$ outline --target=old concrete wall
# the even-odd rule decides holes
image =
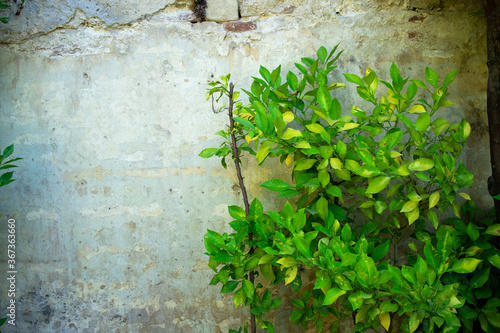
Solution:
[[[479,5],[467,0],[261,0],[208,0],[207,22],[197,23],[189,0],[98,0],[27,0],[23,11],[0,29],[0,148],[14,142],[17,156],[25,157],[16,173],[17,181],[0,190],[1,226],[10,216],[17,220],[17,327],[7,327],[6,332],[225,332],[243,322],[246,312],[233,309],[231,296],[218,294],[219,287],[207,286],[212,276],[207,264],[202,241],[206,229],[227,230],[227,205],[240,203],[237,181],[230,169],[226,172],[215,159],[205,160],[196,156],[202,149],[220,144],[214,133],[226,124],[226,116],[213,114],[205,98],[206,82],[230,71],[239,87],[245,87],[261,65],[275,68],[279,63],[288,71],[303,56],[312,56],[321,45],[330,48],[339,42],[345,51],[339,62],[340,72],[362,73],[368,65],[387,79],[390,62],[396,62],[404,74],[422,78],[425,65],[443,74],[458,68],[460,72],[451,89],[451,99],[457,104],[442,114],[453,121],[464,115],[474,129],[465,158],[478,183],[470,193],[483,206],[490,205],[485,189],[489,166],[485,104],[486,68],[485,24],[483,18],[470,15]],[[258,188],[258,182],[281,174],[269,163],[257,170],[251,160],[244,171],[252,195],[272,199],[272,195]],[[288,325],[289,307],[275,313],[277,332],[300,332]],[[0,229],[1,261],[0,280],[6,280],[6,226]],[[350,106],[353,88],[342,94],[344,108]],[[2,315],[5,311],[6,282],[0,288]],[[275,292],[284,295],[290,292],[285,288]]]

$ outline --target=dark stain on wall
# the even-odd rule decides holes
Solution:
[[[201,22],[205,21],[206,16],[206,12],[207,4],[206,0],[194,0],[193,7],[192,9],[195,16],[197,22]]]

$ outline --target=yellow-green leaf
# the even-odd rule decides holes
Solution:
[[[467,200],[471,200],[471,197],[466,193],[459,193],[459,195],[463,197],[463,198]]]
[[[261,147],[257,153],[256,156],[256,158],[259,164],[261,164],[265,159],[269,153],[270,146],[266,145],[266,146],[261,145]]]
[[[324,302],[323,303],[324,306],[333,304],[339,297],[347,293],[346,292],[346,291],[339,288],[333,287],[326,293]]]
[[[439,225],[439,224],[438,220],[437,215],[433,210],[429,209],[427,213],[427,216],[428,218],[431,222],[435,229],[437,229]]]
[[[390,321],[390,315],[388,312],[384,312],[379,315],[379,316],[381,324],[387,331],[389,331],[391,319]]]
[[[284,122],[289,123],[293,121],[294,120],[294,116],[292,112],[288,111],[286,112],[284,112],[282,116],[283,116],[283,118]]]
[[[417,105],[413,105],[411,108],[407,109],[407,112],[412,113],[422,113],[426,112],[425,107],[419,104],[415,104]]]
[[[342,169],[342,162],[337,158],[331,158],[330,160],[330,164],[333,169],[340,170]]]
[[[296,137],[302,137],[302,135],[301,131],[291,128],[287,128],[285,132],[282,137],[283,140],[289,140]]]
[[[407,212],[413,211],[418,205],[419,202],[417,201],[407,201],[403,206],[400,212],[404,213]]]
[[[286,268],[292,267],[297,265],[297,262],[293,257],[287,256],[288,257],[284,257],[277,261],[277,263],[281,265]]]
[[[266,263],[270,261],[274,258],[274,255],[268,254],[264,254],[266,255],[263,255],[260,259],[258,263],[260,265]]]
[[[452,210],[455,216],[457,216],[459,219],[461,215],[461,206],[456,202],[454,202],[451,204]]]
[[[429,198],[429,209],[434,207],[435,206],[436,206],[440,199],[440,192],[435,192],[431,194]]]
[[[391,179],[391,177],[384,176],[380,176],[380,177],[373,178],[370,182],[368,187],[366,191],[367,194],[373,194],[378,193],[387,187]]]
[[[343,126],[343,127],[339,129],[339,131],[343,131],[352,129],[356,128],[360,126],[360,124],[356,123],[348,123]]]
[[[482,260],[477,259],[473,258],[465,258],[459,260],[454,264],[452,269],[451,270],[456,272],[459,273],[470,273],[474,271]]]
[[[407,176],[411,173],[406,165],[407,164],[403,164],[395,170],[394,169],[393,173],[400,176]]]
[[[285,283],[286,285],[289,284],[294,281],[297,275],[297,266],[293,266],[295,267],[288,268],[285,274]]]
[[[306,128],[310,131],[314,133],[320,133],[326,130],[320,124],[316,123],[307,125],[306,124]]]
[[[309,169],[315,164],[317,160],[315,159],[302,159],[295,162],[295,169],[296,171],[300,171]]]
[[[312,147],[310,146],[309,142],[305,141],[300,141],[302,142],[299,142],[293,145],[295,146],[293,147],[305,149],[310,148]]]
[[[420,211],[418,207],[416,207],[416,208],[409,212],[405,213],[406,216],[408,220],[408,223],[411,224],[418,219],[420,215]]]
[[[434,167],[434,160],[429,159],[425,158],[421,158],[412,162],[408,167],[411,171],[425,171],[430,169]]]
[[[486,235],[487,234],[495,236],[500,236],[500,224],[496,224],[489,226],[486,231]]]

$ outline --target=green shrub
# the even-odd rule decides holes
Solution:
[[[293,185],[279,179],[266,180],[261,186],[289,200],[279,212],[265,211],[262,203],[255,197],[247,211],[239,206],[229,206],[232,234],[208,230],[204,240],[210,266],[216,273],[210,284],[222,284],[222,293],[234,293],[234,304],[250,306],[260,328],[274,333],[274,325],[264,317],[271,310],[281,305],[281,298],[273,298],[269,288],[274,285],[290,285],[298,296],[290,301],[296,309],[290,314],[290,321],[305,328],[315,326],[318,332],[327,330],[336,331],[342,318],[353,318],[355,332],[381,327],[395,332],[395,313],[404,318],[401,330],[414,333],[420,325],[427,332],[458,332],[462,318],[478,318],[486,332],[489,323],[498,328],[498,315],[488,311],[499,305],[494,301],[482,310],[469,308],[475,299],[464,291],[463,277],[472,273],[475,281],[483,278],[499,267],[496,261],[488,272],[485,260],[461,250],[462,238],[461,205],[471,197],[462,190],[473,185],[473,176],[459,159],[472,127],[465,120],[452,124],[440,116],[440,109],[454,105],[448,99],[448,86],[455,78],[457,71],[451,72],[440,83],[437,72],[427,67],[425,71],[425,81],[404,79],[395,63],[390,68],[390,82],[380,80],[370,67],[363,78],[353,74],[344,74],[345,79],[355,85],[362,104],[351,105],[349,112],[343,111],[339,100],[331,95],[346,84],[332,81],[338,54],[336,46],[330,53],[323,46],[318,50],[316,59],[305,57],[295,64],[299,74],[289,71],[282,79],[280,66],[271,71],[261,66],[259,78],[254,78],[249,91],[241,89],[248,95],[248,104],[240,102],[228,75],[211,84],[207,97],[229,98],[235,124],[233,130],[222,130],[217,133],[226,139],[219,148],[207,148],[199,154],[203,157],[219,156],[226,167],[225,156],[235,155],[231,145],[236,144],[238,154],[244,151],[255,156],[260,165],[267,159],[278,159],[282,164],[293,165]],[[313,290],[302,287],[302,275],[307,271],[315,276]],[[261,274],[264,285],[251,283],[250,274]],[[449,211],[457,217],[451,223],[440,223]],[[481,253],[498,258],[498,249],[493,247]],[[416,244],[407,241],[416,238]]]

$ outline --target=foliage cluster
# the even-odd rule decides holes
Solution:
[[[216,273],[210,284],[222,284],[222,293],[234,293],[234,306],[247,305],[256,317],[258,328],[274,333],[274,325],[264,317],[270,311],[281,306],[282,298],[273,298],[269,288],[274,285],[289,284],[298,296],[290,301],[295,308],[289,320],[305,328],[315,326],[318,331],[336,331],[342,318],[353,318],[355,332],[383,326],[387,331],[394,331],[395,314],[404,318],[401,330],[414,333],[420,326],[427,332],[457,332],[462,325],[467,330],[474,331],[475,322],[487,333],[500,329],[498,282],[500,252],[494,240],[500,233],[500,226],[486,217],[476,224],[469,218],[477,213],[469,196],[463,189],[472,186],[473,176],[459,159],[471,130],[468,121],[451,124],[442,117],[442,109],[454,104],[447,99],[449,86],[458,72],[450,72],[441,83],[435,70],[425,68],[425,81],[404,78],[395,63],[390,68],[390,82],[381,80],[370,67],[363,78],[353,74],[343,74],[347,81],[355,85],[363,104],[351,105],[349,112],[343,111],[340,101],[331,95],[346,84],[332,81],[336,61],[340,54],[335,46],[330,53],[322,46],[317,52],[317,59],[305,57],[295,64],[299,74],[289,71],[282,79],[280,66],[273,70],[260,67],[260,78],[254,76],[246,104],[240,101],[238,92],[231,92],[228,74],[212,84],[207,97],[230,98],[236,124],[232,131],[224,129],[216,133],[226,139],[220,147],[204,149],[199,155],[203,157],[220,156],[225,168],[227,155],[232,155],[232,134],[240,152],[251,153],[261,165],[266,159],[278,158],[281,163],[293,166],[293,185],[277,178],[266,181],[261,186],[289,200],[280,211],[266,211],[257,197],[252,201],[248,214],[239,206],[229,206],[231,234],[208,230],[204,240],[210,266]],[[313,290],[302,287],[302,275],[307,271],[315,276]],[[250,271],[261,275],[261,283],[256,285],[249,280]],[[444,218],[449,211],[457,217],[450,219]],[[233,332],[247,331],[247,326]]]
[[[18,167],[12,163],[23,158],[13,158],[12,155],[14,151],[14,145],[12,144],[4,149],[3,152],[0,156],[0,170],[5,170]],[[13,175],[13,171],[1,171],[4,172],[0,176],[0,187],[4,186],[14,181],[16,179],[12,179]]]

